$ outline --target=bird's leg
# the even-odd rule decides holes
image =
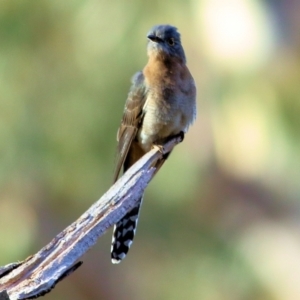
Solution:
[[[169,153],[165,153],[165,149],[164,149],[163,145],[162,145],[157,142],[157,143],[152,144],[152,149],[157,149],[162,155],[163,153],[163,158],[166,159],[168,157]],[[166,142],[178,137],[181,139],[181,143],[184,140],[185,134],[183,131],[181,131],[177,134],[169,137]]]
[[[162,154],[164,155],[164,151],[165,153],[164,148],[162,145],[157,144],[153,144],[152,147],[152,149],[156,149],[157,150]]]

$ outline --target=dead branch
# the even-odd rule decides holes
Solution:
[[[142,195],[146,187],[154,175],[154,169],[152,166],[165,154],[171,151],[175,145],[181,142],[183,137],[180,135],[173,138],[163,146],[162,152],[157,148],[153,149],[145,155],[124,174],[111,188],[78,219],[55,237],[51,242],[35,254],[20,262],[16,263],[12,263],[0,268],[0,300],[21,300],[37,298],[49,292],[56,284],[74,271],[83,263],[77,260],[94,245],[99,237],[104,234],[106,230],[116,223],[129,211],[135,206],[138,200]]]

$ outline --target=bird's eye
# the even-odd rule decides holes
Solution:
[[[174,46],[175,45],[175,41],[174,38],[169,38],[168,41],[167,41],[170,46]]]

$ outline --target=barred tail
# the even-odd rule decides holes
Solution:
[[[113,264],[117,264],[121,262],[121,260],[125,258],[133,241],[136,232],[136,228],[138,220],[140,208],[143,198],[141,198],[137,206],[135,207],[129,212],[115,225],[112,239],[111,254],[111,259]]]

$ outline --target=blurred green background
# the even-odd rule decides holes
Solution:
[[[118,266],[110,263],[110,231],[83,257],[84,263],[81,268],[57,286],[45,299],[118,299],[287,300],[300,299],[300,133],[300,1],[215,0],[117,1],[1,0],[0,8],[0,265],[23,259],[38,250],[80,215],[110,187],[112,181],[116,143],[115,139],[132,75],[146,64],[146,34],[153,25],[168,23],[179,27],[189,66],[198,87],[198,116],[197,121],[148,188],[140,217],[137,236],[127,258]]]

